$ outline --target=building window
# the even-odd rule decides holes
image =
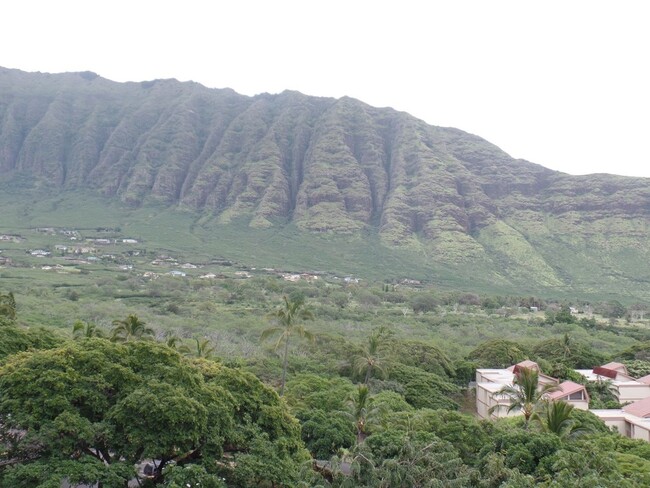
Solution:
[[[570,394],[568,398],[570,400],[584,400],[584,393],[581,389],[581,391],[574,393]]]

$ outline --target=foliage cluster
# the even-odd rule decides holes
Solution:
[[[372,310],[391,310],[395,302],[383,298],[395,291],[358,285],[341,287],[350,300],[338,311],[348,317],[334,321],[321,318],[333,286],[293,284],[258,278],[196,287],[177,281],[177,289],[199,294],[222,287],[234,301],[212,331],[234,331],[232,336],[187,334],[188,329],[160,328],[158,316],[147,313],[147,323],[132,312],[121,320],[75,323],[72,343],[61,334],[24,327],[14,319],[0,328],[7,358],[0,372],[0,385],[6,393],[0,403],[9,442],[0,479],[7,486],[45,486],[57,477],[80,481],[105,480],[104,486],[119,486],[136,475],[135,465],[156,458],[156,475],[147,482],[172,486],[197,480],[207,486],[258,486],[263,484],[325,486],[427,486],[425,480],[446,486],[555,486],[579,472],[563,463],[560,455],[585,456],[594,446],[584,440],[613,437],[596,418],[580,412],[539,411],[539,420],[527,427],[515,421],[478,422],[462,412],[472,400],[465,388],[476,367],[503,367],[527,358],[536,360],[546,372],[575,380],[571,368],[592,367],[621,353],[637,371],[644,371],[643,343],[610,333],[603,326],[591,339],[577,323],[545,324],[523,318],[495,318],[481,314],[483,300],[442,294],[437,310],[420,314],[375,314]],[[642,486],[643,472],[629,468],[635,460],[610,442],[607,448],[614,460],[604,486]],[[225,354],[222,337],[254,340],[258,345],[250,355]],[[451,347],[450,338],[468,340],[467,331],[479,332],[471,320],[480,320],[484,342]],[[237,317],[232,308],[259,300],[268,306]],[[285,341],[285,333],[296,326],[315,341]],[[282,401],[245,369],[284,391]],[[267,345],[259,339],[278,331],[281,341]],[[306,469],[307,451],[317,463],[317,471]],[[281,307],[268,312],[269,305],[282,295]],[[538,341],[521,340],[533,330],[539,337]],[[195,305],[185,300],[178,310],[191,309]],[[223,356],[223,363],[200,358]],[[379,302],[362,298],[368,294],[379,298]],[[51,401],[55,407],[35,407]]]

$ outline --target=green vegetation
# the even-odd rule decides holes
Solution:
[[[32,75],[0,68],[0,92],[10,94],[0,106],[0,209],[0,488],[58,488],[63,480],[124,488],[130,480],[146,486],[261,487],[644,487],[650,485],[650,445],[611,433],[593,414],[541,401],[535,389],[538,378],[519,375],[509,408],[523,410],[523,418],[477,421],[470,383],[477,367],[504,367],[529,358],[554,377],[586,382],[575,370],[620,359],[638,376],[650,373],[650,289],[648,278],[647,180],[597,175],[576,178],[513,159],[483,140],[457,130],[431,127],[405,114],[369,107],[353,99],[317,99],[290,92],[251,98],[168,80],[121,85],[88,74]],[[586,384],[594,407],[619,407],[607,381]]]
[[[280,277],[265,276],[238,279],[225,277],[194,287],[191,280],[170,281],[178,309],[151,314],[145,301],[135,301],[136,308],[123,319],[72,322],[67,330],[37,329],[22,325],[22,293],[14,293],[17,315],[0,327],[0,337],[5,359],[0,368],[0,407],[6,449],[0,461],[0,486],[45,488],[63,478],[80,483],[101,480],[105,487],[122,487],[137,476],[144,485],[177,486],[180,481],[208,486],[427,486],[577,486],[566,480],[599,478],[599,486],[645,487],[650,465],[650,450],[640,441],[621,440],[591,414],[542,401],[518,379],[511,406],[529,413],[522,418],[480,423],[470,415],[473,400],[465,385],[476,367],[531,358],[550,371],[567,372],[576,364],[619,357],[639,357],[645,343],[625,334],[639,335],[648,325],[638,320],[634,329],[624,320],[614,326],[599,316],[594,327],[580,325],[580,321],[548,323],[543,310],[533,314],[516,309],[510,317],[491,314],[493,302],[524,302],[529,299],[469,296],[440,291],[320,281],[287,282]],[[279,319],[280,328],[304,326],[297,318],[313,318],[310,327],[317,336],[317,342],[282,342],[282,354],[258,342],[270,316]],[[201,310],[196,301],[206,291],[212,299],[208,312],[216,321],[209,326],[189,328],[187,310]],[[439,304],[434,312],[402,313],[414,294],[431,293]],[[606,385],[588,384],[593,401],[605,402]],[[602,466],[589,459],[594,449],[607,454],[609,461]],[[344,289],[350,300],[342,307],[328,298]],[[259,381],[251,372],[285,393],[283,399]],[[156,458],[149,476],[137,470]],[[82,288],[77,301],[87,306],[91,301]],[[173,317],[165,328],[155,319]],[[71,301],[53,288],[62,304]],[[633,359],[637,368],[642,371],[644,359]],[[141,310],[153,319],[141,320]],[[166,298],[153,295],[152,303]]]
[[[151,459],[156,459],[150,482],[157,484],[165,483],[167,464],[184,467],[195,464],[201,475],[214,480],[226,479],[229,486],[250,486],[254,479],[272,479],[274,483],[289,484],[296,479],[299,466],[306,456],[301,446],[298,427],[276,395],[249,374],[214,363],[194,363],[183,359],[166,346],[149,341],[135,341],[116,344],[103,339],[86,339],[65,344],[59,348],[20,354],[8,359],[0,370],[0,383],[3,393],[0,405],[4,443],[2,486],[26,487],[47,486],[66,478],[75,483],[91,483],[100,479],[105,487],[121,487],[137,475],[134,466]],[[221,459],[226,452],[246,469],[246,479],[226,465],[210,464],[210,460]],[[277,476],[269,473],[271,459],[266,451],[270,451],[283,470]]]
[[[280,396],[283,396],[286,381],[286,377],[290,340],[292,335],[314,341],[315,337],[304,326],[301,322],[305,320],[313,320],[313,314],[308,309],[304,308],[304,297],[301,296],[291,299],[283,297],[284,303],[283,307],[277,309],[273,315],[277,321],[279,325],[264,330],[261,336],[261,341],[278,333],[279,338],[275,345],[276,351],[283,343],[282,364],[282,375],[280,387]]]
[[[145,240],[148,247],[223,257],[252,266],[329,271],[377,280],[407,278],[475,292],[512,293],[611,301],[626,305],[650,300],[650,286],[645,265],[650,258],[647,242],[649,185],[645,179],[604,175],[570,176],[513,158],[481,138],[450,128],[431,127],[405,113],[370,107],[356,100],[307,97],[295,92],[245,97],[228,90],[211,90],[197,84],[163,80],[144,83],[122,84],[80,74],[47,75],[0,68],[0,89],[7,101],[0,104],[0,205],[3,210],[3,226],[16,229],[39,226],[120,229]]]

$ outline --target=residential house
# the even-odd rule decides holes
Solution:
[[[46,257],[51,256],[51,252],[45,250],[39,249],[30,251],[31,256],[40,257]]]
[[[615,429],[621,434],[631,438],[644,440],[650,443],[650,375],[637,379],[633,378],[622,363],[611,362],[590,370],[576,370],[590,381],[606,381],[610,383],[619,403],[625,405],[619,409],[598,409],[590,411],[600,418],[608,427]],[[498,394],[504,386],[513,385],[517,372],[523,368],[534,369],[539,372],[540,387],[545,384],[556,384],[557,390],[546,395],[549,401],[565,401],[579,409],[588,410],[589,398],[585,386],[571,381],[562,382],[543,374],[536,363],[532,361],[524,361],[505,369],[476,369],[476,403],[478,415],[482,418],[497,418],[521,414],[517,411],[507,412],[510,402],[508,396]],[[489,410],[494,407],[494,411],[490,415]]]
[[[633,378],[628,372],[626,367],[621,363],[612,362],[590,370],[577,370],[577,372],[583,375],[588,381],[599,382],[609,382],[619,403],[624,404],[644,399],[650,396],[650,382],[646,378],[644,381]]]
[[[302,277],[298,274],[284,274],[282,276],[284,280],[292,282],[296,282],[300,280],[301,278]]]
[[[477,414],[482,418],[490,418],[494,419],[503,417],[520,415],[520,411],[507,412],[510,405],[510,397],[498,393],[505,387],[514,385],[517,372],[523,369],[532,369],[537,371],[539,375],[539,388],[549,385],[556,386],[558,391],[546,394],[549,400],[564,400],[578,408],[584,410],[588,408],[589,398],[585,386],[569,381],[561,383],[556,379],[542,373],[537,363],[527,360],[505,369],[476,369],[476,402]]]
[[[621,409],[597,410],[590,410],[598,417],[609,427],[617,430],[620,434],[631,438],[644,440],[650,443],[650,397],[645,398],[625,406]]]
[[[548,394],[548,399],[552,401],[564,401],[574,405],[574,407],[583,410],[589,410],[589,396],[584,385],[579,384],[571,381],[566,381],[558,384],[558,390]]]

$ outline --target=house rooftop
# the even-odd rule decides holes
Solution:
[[[485,378],[497,384],[503,385],[506,384],[512,384],[514,380],[514,374],[508,370],[502,369],[478,369],[477,371]]]
[[[611,362],[601,366],[601,367],[616,371],[621,372],[627,375],[628,373],[626,366],[622,363],[616,362]]]
[[[620,419],[625,418],[626,414],[622,409],[590,409],[590,412],[602,419]]]
[[[650,375],[647,375],[637,379],[636,381],[649,385],[650,385]]]
[[[623,411],[629,414],[639,417],[645,418],[650,417],[650,397],[646,398],[635,402],[623,407]]]
[[[612,384],[617,385],[628,383],[629,384],[638,384],[640,383],[628,375],[609,369],[605,370],[614,373],[612,376],[611,374],[607,375],[601,374],[603,370],[599,368],[594,369],[584,370],[576,370],[576,372],[582,375],[589,381],[602,381],[611,380]]]
[[[540,369],[537,363],[533,361],[529,360],[525,360],[507,368],[509,371],[514,372],[521,368],[534,369],[532,370],[540,371]]]
[[[499,383],[486,382],[482,382],[477,384],[478,387],[479,385],[483,389],[487,391],[492,394],[497,393],[502,390],[504,386],[508,386],[507,384]]]
[[[576,393],[580,391],[585,390],[585,386],[571,381],[566,381],[558,385],[558,390],[554,392],[549,393],[548,396],[549,399],[554,400],[559,399],[571,394]]]

